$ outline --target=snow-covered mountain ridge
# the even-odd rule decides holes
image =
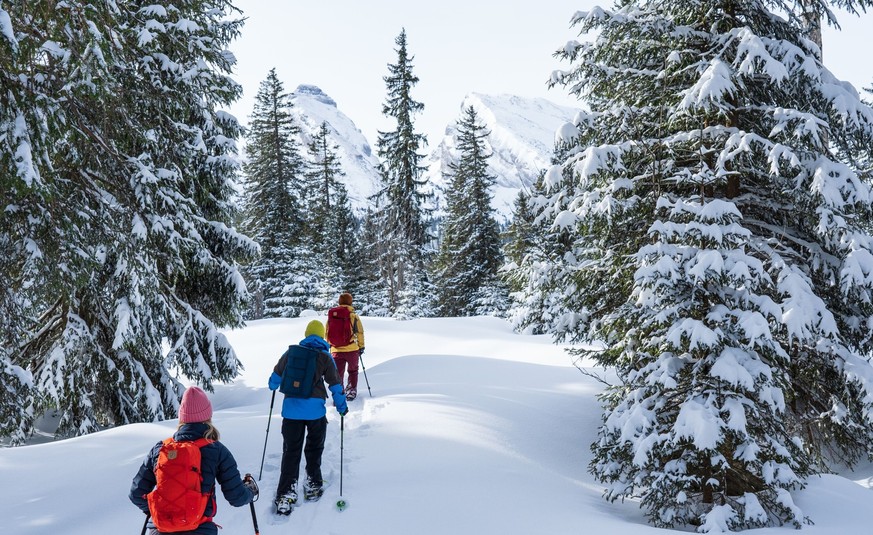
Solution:
[[[446,128],[445,135],[428,159],[426,176],[439,192],[444,190],[450,182],[450,165],[458,156],[455,144],[456,122],[460,117],[460,111],[472,106],[478,115],[480,123],[491,133],[487,139],[487,148],[492,154],[489,163],[489,172],[496,177],[492,206],[496,209],[498,220],[511,220],[513,203],[519,191],[530,187],[536,180],[539,173],[549,168],[554,147],[556,131],[573,120],[579,110],[569,107],[561,106],[542,98],[526,98],[508,94],[494,95],[470,93],[464,99],[460,106],[458,118],[453,119]]]
[[[536,179],[540,171],[548,169],[553,151],[556,131],[574,118],[578,110],[556,104],[541,98],[526,98],[508,94],[494,95],[469,93],[460,104],[458,117],[448,118],[444,136],[425,161],[425,176],[440,197],[449,183],[449,166],[458,156],[455,145],[456,125],[461,110],[473,105],[481,122],[490,133],[487,140],[487,149],[492,153],[489,169],[496,178],[493,202],[499,220],[505,222],[511,220],[513,203],[519,191],[528,188]],[[359,214],[365,210],[369,197],[378,190],[380,179],[378,171],[379,161],[365,136],[350,117],[340,111],[336,102],[316,85],[299,85],[292,94],[294,118],[301,131],[299,142],[305,148],[322,122],[327,122],[331,130],[332,139],[339,147],[339,154],[346,176],[345,181],[353,207]]]
[[[368,198],[377,191],[379,185],[378,160],[365,136],[350,118],[339,110],[336,102],[315,85],[299,85],[291,95],[291,100],[294,106],[293,111],[294,121],[300,129],[299,141],[304,152],[323,121],[327,123],[331,131],[330,138],[339,148],[338,153],[342,167],[346,175],[344,182],[347,187],[350,201],[354,210],[360,214],[364,211],[368,203]]]

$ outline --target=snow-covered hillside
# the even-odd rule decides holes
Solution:
[[[294,118],[301,131],[300,137],[301,147],[304,152],[314,134],[324,121],[330,126],[332,141],[339,146],[339,155],[343,169],[346,173],[345,182],[353,208],[357,211],[362,212],[368,203],[368,197],[375,193],[379,185],[378,160],[366,138],[349,117],[339,110],[335,101],[314,85],[300,85],[292,94]]]
[[[512,207],[519,190],[530,186],[536,179],[540,171],[548,169],[553,151],[556,131],[563,125],[573,120],[578,110],[556,104],[541,98],[525,98],[513,95],[488,95],[470,92],[463,101],[457,117],[451,119],[444,136],[428,159],[426,177],[439,190],[446,188],[447,181],[443,174],[450,172],[449,164],[457,158],[455,143],[456,123],[464,109],[473,106],[477,113],[480,121],[491,133],[487,140],[488,148],[493,154],[490,160],[490,173],[497,177],[492,204],[498,214],[498,220],[505,221],[511,219]]]
[[[368,348],[364,357],[371,396],[362,373],[358,399],[352,402],[341,433],[339,415],[331,408],[322,470],[331,484],[320,502],[302,504],[287,518],[274,517],[270,503],[278,480],[281,440],[278,401],[266,434],[271,395],[264,385],[274,363],[286,346],[299,340],[310,318],[263,320],[250,323],[247,328],[226,333],[247,368],[232,385],[218,386],[212,397],[215,423],[243,472],[258,474],[264,443],[268,439],[259,501],[255,505],[261,534],[357,535],[538,534],[570,535],[575,533],[634,535],[682,533],[648,527],[635,501],[610,504],[601,499],[601,487],[586,471],[601,412],[596,397],[602,385],[574,368],[563,350],[544,337],[514,334],[507,323],[493,318],[456,318],[403,321],[364,317]],[[0,449],[0,533],[22,535],[139,534],[145,518],[127,499],[130,481],[151,446],[174,431],[176,420],[161,423],[129,425],[74,439],[17,448]],[[795,492],[795,501],[814,523],[803,528],[806,535],[844,535],[868,533],[873,522],[872,469],[866,465],[847,478],[834,475],[812,478],[806,490]],[[217,520],[226,535],[254,534],[250,507],[232,508],[219,495]],[[340,514],[333,506],[339,496],[341,435],[343,493],[350,507]],[[795,532],[788,527],[746,531],[750,535],[784,535]]]

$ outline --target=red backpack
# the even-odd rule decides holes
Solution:
[[[201,471],[201,448],[215,441],[203,438],[193,441],[176,441],[171,437],[162,442],[155,469],[157,483],[155,489],[146,496],[153,523],[160,532],[174,532],[195,530],[201,524],[212,520],[212,517],[205,517],[204,513],[211,497],[214,501],[213,492],[202,493],[201,488],[203,478]]]
[[[350,309],[344,306],[338,306],[328,310],[328,316],[326,334],[326,338],[329,344],[334,347],[339,347],[346,346],[353,342],[353,330]]]

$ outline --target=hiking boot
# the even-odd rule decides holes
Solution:
[[[346,397],[347,401],[351,401],[355,399],[357,394],[357,392],[355,388],[348,388],[347,392],[346,393]]]
[[[317,482],[309,478],[308,477],[304,485],[304,499],[308,501],[316,501],[322,496],[324,491],[323,486],[323,482],[319,481]]]

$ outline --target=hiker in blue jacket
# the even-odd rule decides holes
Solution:
[[[179,533],[203,535],[215,535],[219,532],[217,526],[212,520],[216,512],[215,488],[218,483],[226,500],[233,506],[238,507],[249,504],[257,495],[257,486],[249,475],[245,480],[241,479],[237,464],[233,456],[226,446],[219,442],[219,432],[211,422],[212,406],[204,391],[197,387],[189,387],[184,394],[179,410],[179,425],[172,438],[177,442],[194,441],[203,438],[211,441],[200,447],[200,469],[202,477],[201,492],[210,494],[200,523],[193,529]],[[147,496],[158,484],[155,471],[163,442],[159,442],[150,451],[133,479],[129,495],[130,501],[147,515],[155,514],[149,507]],[[160,533],[150,519],[149,524],[152,535]]]
[[[299,344],[290,347],[277,363],[268,381],[269,389],[274,390],[280,388],[291,352],[301,353],[300,348],[312,351],[302,351],[315,358],[315,368],[310,397],[293,397],[286,393],[282,406],[282,422],[283,451],[280,475],[275,501],[277,514],[289,514],[297,500],[297,484],[301,455],[305,455],[307,476],[304,486],[304,499],[317,500],[323,494],[323,482],[321,468],[327,425],[325,402],[327,397],[326,382],[331,393],[336,410],[343,416],[349,411],[335,364],[330,354],[330,347],[324,338],[325,332],[323,322],[313,319],[306,327],[305,337]]]

